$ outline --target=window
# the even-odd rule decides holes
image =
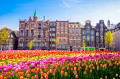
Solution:
[[[70,29],[70,32],[72,32],[72,29]]]
[[[84,41],[86,39],[84,35],[83,37]]]
[[[80,27],[79,25],[78,27]]]
[[[55,41],[55,39],[52,39],[52,41]]]
[[[72,27],[72,25],[69,26]]]
[[[26,36],[30,35],[29,34],[29,31],[27,29],[26,31]]]
[[[103,46],[103,44],[100,44],[101,49]]]
[[[99,42],[99,38],[97,36],[96,41]]]
[[[34,30],[31,30],[31,36],[34,36]]]
[[[35,27],[34,26],[34,24],[31,24],[31,28]]]
[[[41,27],[41,24],[38,24],[38,27]]]
[[[91,34],[94,35],[94,30],[91,30]]]
[[[96,47],[99,48],[99,44],[97,42]]]
[[[63,31],[62,27],[61,30],[62,31]]]
[[[103,28],[100,28],[101,33],[103,30]]]
[[[90,46],[90,42],[88,40],[87,42],[87,46]]]
[[[58,47],[61,48],[61,44],[59,44]]]
[[[21,24],[21,28],[25,27],[24,26],[24,24]]]
[[[55,23],[50,23],[50,26],[55,26]]]
[[[41,30],[38,30],[38,35],[41,35]]]
[[[66,37],[69,35],[65,34],[65,38]]]
[[[57,26],[59,26],[59,23],[57,23]]]
[[[100,41],[103,42],[103,38],[100,38]]]
[[[43,30],[43,36],[46,36],[46,30]]]
[[[46,27],[46,24],[43,24],[43,27]]]
[[[23,36],[23,30],[21,30],[21,36]]]
[[[61,42],[61,39],[59,39],[59,42]]]
[[[84,35],[85,33],[86,35],[85,30],[82,31]]]
[[[52,31],[55,31],[55,28],[52,28]]]
[[[67,32],[67,29],[65,29],[65,32]]]
[[[61,23],[61,26],[63,26],[63,23]]]
[[[74,28],[76,27],[75,25]]]
[[[91,40],[94,41],[94,36],[91,36]]]
[[[67,26],[67,24],[64,25]]]
[[[86,29],[89,30],[90,30],[90,26],[86,26]]]
[[[57,34],[57,37],[61,36],[59,35],[61,34]]]
[[[38,48],[39,47],[39,43],[41,42],[36,43],[38,44]]]
[[[78,33],[80,33],[80,29],[78,29]]]
[[[65,34],[61,34],[61,37],[65,36],[63,35]]]
[[[45,46],[45,42],[43,42],[43,46]]]
[[[29,28],[29,24],[27,24],[27,28]]]
[[[91,44],[92,48],[94,46],[94,42],[92,40]]]
[[[76,33],[76,29],[74,29],[75,34]]]
[[[55,36],[55,33],[52,33],[52,36]]]
[[[57,29],[58,33],[60,31],[58,27]]]
[[[90,31],[87,31],[87,34],[90,34]]]
[[[65,48],[65,45],[63,43],[62,48]]]
[[[103,27],[103,24],[101,22],[100,27]]]
[[[96,36],[99,36],[99,33],[97,31]]]
[[[90,36],[87,36],[87,41],[91,40],[90,39]]]

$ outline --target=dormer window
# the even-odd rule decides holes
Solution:
[[[90,26],[87,26],[86,29],[89,30],[90,28]]]

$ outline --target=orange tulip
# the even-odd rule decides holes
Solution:
[[[53,72],[53,76],[55,76],[55,72]]]
[[[77,67],[74,67],[74,71],[78,70],[77,69]]]
[[[25,75],[24,72],[21,72],[21,76],[24,76]]]
[[[0,79],[3,79],[3,75],[0,75]]]
[[[4,79],[7,79],[5,76]]]
[[[65,71],[61,71],[61,76],[63,76],[64,72]]]
[[[22,77],[21,75],[20,79],[24,79],[23,75]]]
[[[66,78],[68,73],[66,72],[65,72],[65,76]]]
[[[84,75],[87,75],[87,71],[84,71]]]
[[[27,74],[28,78],[32,77],[31,76],[31,74]]]
[[[28,71],[25,73],[29,74],[30,72],[30,70],[26,70]]]
[[[92,73],[92,69],[90,69],[90,73]]]
[[[34,75],[34,78],[37,79],[38,79],[38,75]]]

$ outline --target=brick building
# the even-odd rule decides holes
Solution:
[[[50,50],[55,50],[56,44],[55,45],[56,33],[56,21],[50,21],[50,26],[49,30],[50,28],[49,33],[50,31],[49,35],[50,33],[49,37],[50,35],[49,40],[49,44]]]
[[[27,22],[27,20],[21,21],[20,19],[19,24],[19,36],[18,45],[19,49],[29,49],[28,47],[29,45],[29,43],[32,39],[33,43],[33,49],[41,49],[46,50],[47,49],[48,51],[49,47],[49,27],[50,21],[38,21],[38,19],[36,11],[35,12],[32,20],[31,18],[31,16]]]
[[[69,49],[68,42],[68,31],[69,21],[56,21],[56,38],[58,42],[58,44],[56,46],[57,50],[63,50],[61,51],[65,50],[68,50]]]
[[[81,29],[82,25],[78,22],[70,22],[69,25],[69,29],[68,27],[69,31],[69,36],[68,37],[69,41],[70,51],[80,51],[81,47]]]

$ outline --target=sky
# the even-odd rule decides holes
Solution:
[[[41,20],[43,20],[43,16],[45,16],[45,19],[48,20],[54,21],[59,20],[69,20],[71,22],[79,22],[83,25],[85,25],[85,21],[87,20],[91,20],[92,21],[91,23],[94,27],[99,21],[100,20],[104,20],[106,24],[109,19],[112,22],[110,23],[116,24],[120,22],[120,0],[1,0],[0,3],[0,29],[4,27],[11,28],[9,29],[15,30],[19,30],[19,21],[20,19],[23,20],[27,19],[28,20],[31,15],[32,19],[36,8],[38,18],[39,22]]]

